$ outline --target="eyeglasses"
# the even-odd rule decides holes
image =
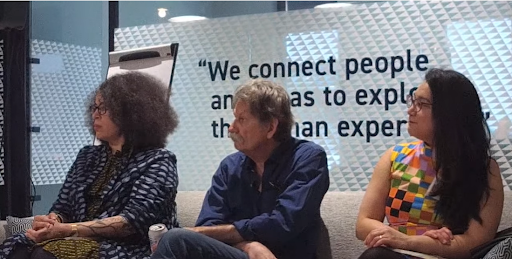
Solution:
[[[99,115],[103,115],[106,114],[107,110],[105,106],[102,104],[101,104],[98,106],[94,104],[89,107],[89,112],[92,114],[97,110],[99,114]]]
[[[413,105],[415,109],[415,112],[419,112],[422,108],[424,106],[431,106],[432,104],[432,103],[421,100],[419,100],[415,98],[411,95],[407,95],[406,100],[406,102],[407,108],[411,108]]]

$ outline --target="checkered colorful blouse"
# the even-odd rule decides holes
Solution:
[[[386,204],[386,217],[390,226],[408,235],[422,235],[426,230],[442,228],[442,218],[436,214],[434,210],[436,198],[427,194],[431,189],[436,176],[432,154],[432,149],[425,145],[423,141],[414,142],[396,145],[391,156],[392,165],[390,174],[391,182],[391,187]]]

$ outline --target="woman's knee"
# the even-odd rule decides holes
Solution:
[[[32,251],[30,259],[58,259],[51,253],[46,251],[41,247],[37,247]]]
[[[30,247],[23,245],[15,245],[14,249],[8,257],[8,259],[30,259],[31,249]]]
[[[373,247],[364,251],[359,258],[360,259],[403,259],[407,258],[405,256],[390,249],[385,247]]]

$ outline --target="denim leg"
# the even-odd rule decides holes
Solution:
[[[174,228],[165,233],[159,242],[157,248],[151,257],[151,259],[227,259],[248,259],[248,255],[244,252],[236,248],[209,237],[189,230],[178,228]]]

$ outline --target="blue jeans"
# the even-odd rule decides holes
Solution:
[[[179,228],[174,228],[165,233],[159,242],[157,248],[151,257],[153,259],[234,259],[249,259],[248,255],[244,252],[236,248],[202,234]]]

